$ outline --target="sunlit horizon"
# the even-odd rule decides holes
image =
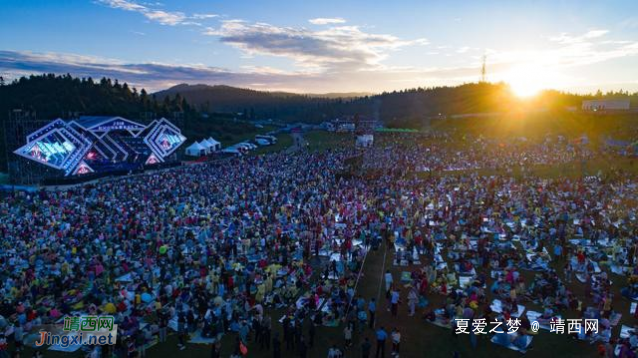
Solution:
[[[357,0],[345,6],[336,1],[298,3],[287,1],[267,4],[244,0],[231,3],[206,4],[201,2],[172,0],[152,3],[135,0],[79,0],[32,3],[16,0],[6,0],[2,6],[5,21],[0,24],[0,32],[15,35],[6,37],[0,45],[0,74],[7,80],[42,73],[70,74],[77,77],[110,77],[150,91],[162,90],[181,83],[235,86],[260,90],[305,93],[375,93],[421,87],[454,86],[481,80],[482,57],[486,55],[486,81],[509,83],[517,96],[527,98],[547,89],[583,94],[614,90],[638,91],[638,15],[638,3],[626,0],[616,0],[602,4],[590,4],[525,1],[504,4],[494,0],[481,3],[458,1],[452,6],[435,2],[403,1],[387,4],[372,4]]]

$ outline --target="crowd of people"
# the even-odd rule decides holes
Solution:
[[[269,351],[272,356],[307,356],[315,344],[317,327],[338,327],[344,337],[322,350],[329,357],[342,357],[356,343],[363,357],[385,356],[387,340],[393,357],[402,353],[401,328],[378,322],[380,309],[422,323],[457,329],[456,319],[523,320],[516,336],[497,336],[494,343],[524,349],[529,345],[531,319],[549,324],[565,312],[579,312],[582,317],[600,319],[601,332],[576,334],[575,338],[597,343],[603,355],[629,357],[638,346],[638,338],[631,327],[623,328],[623,337],[613,336],[612,329],[621,324],[622,313],[614,310],[617,300],[638,298],[638,280],[635,205],[638,183],[631,177],[609,179],[601,177],[547,179],[529,175],[518,178],[506,175],[418,176],[422,168],[500,168],[515,165],[568,163],[593,154],[585,147],[577,148],[567,141],[502,147],[481,139],[475,143],[477,150],[455,151],[442,144],[419,144],[422,139],[390,134],[377,145],[362,152],[350,147],[312,153],[306,150],[193,165],[60,190],[8,193],[0,202],[0,333],[0,356],[15,352],[33,344],[34,330],[43,325],[61,322],[65,315],[113,314],[120,333],[116,346],[90,351],[92,355],[145,356],[150,346],[165,343],[171,335],[177,336],[177,349],[184,350],[197,341],[210,344],[212,356],[222,356],[222,342],[230,342],[233,356],[243,356],[249,350]],[[381,298],[363,297],[358,291],[367,254],[380,247],[391,253]],[[375,177],[352,175],[351,158],[363,157],[359,170],[383,170]],[[573,285],[582,285],[585,294],[574,292]],[[431,140],[446,142],[452,139],[439,136]]]
[[[408,134],[388,136],[379,139],[374,147],[366,155],[363,165],[364,169],[371,170],[393,170],[402,171],[409,170],[417,172],[444,172],[482,169],[503,170],[534,165],[556,166],[571,163],[578,163],[590,159],[594,155],[588,146],[582,144],[588,144],[588,138],[584,137],[568,140],[561,136],[549,136],[541,140],[533,140],[522,137],[506,140],[465,135],[460,138],[449,134],[433,133],[424,134]]]

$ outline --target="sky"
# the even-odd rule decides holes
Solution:
[[[530,96],[545,88],[581,93],[614,90],[638,91],[638,0],[581,1],[569,0],[470,0],[464,1],[384,0],[225,0],[0,0],[0,75],[9,80],[28,74],[54,73],[97,78],[108,76],[152,92],[182,83],[224,84],[261,90],[278,90],[309,93],[345,92],[379,92],[418,87],[450,86],[479,81],[484,57],[486,65],[486,79],[491,82],[506,81],[520,96]]]

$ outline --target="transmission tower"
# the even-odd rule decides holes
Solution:
[[[481,75],[480,82],[482,83],[486,82],[486,55],[483,55],[482,60]]]

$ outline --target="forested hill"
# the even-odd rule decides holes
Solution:
[[[595,98],[631,98],[633,108],[638,107],[638,95],[621,92],[583,96],[551,91],[546,91],[532,100],[523,101],[514,96],[508,86],[502,83],[473,83],[452,87],[417,88],[383,93],[370,96],[338,98],[307,95],[282,92],[268,92],[224,86],[192,85],[179,85],[151,95],[142,89],[138,90],[116,80],[106,79],[74,78],[69,75],[57,76],[49,74],[22,78],[0,87],[0,120],[5,119],[11,109],[36,110],[38,118],[45,119],[60,117],[68,118],[70,114],[91,115],[119,115],[139,120],[145,115],[171,117],[174,112],[183,112],[187,123],[197,124],[201,113],[227,113],[232,117],[243,119],[272,119],[291,122],[319,122],[341,116],[359,114],[379,119],[388,125],[400,125],[419,126],[426,118],[440,115],[505,112],[522,107],[526,109],[552,109],[573,106],[580,107],[582,99]]]
[[[178,93],[201,112],[234,113],[241,113],[246,119],[264,119],[268,118],[292,121],[317,121],[330,113],[331,108],[339,108],[345,99],[340,98],[329,98],[312,95],[306,95],[283,92],[269,92],[219,85],[214,86],[181,84],[154,94],[160,101],[167,96],[173,97]]]
[[[270,118],[289,121],[319,122],[339,116],[357,114],[378,118],[388,125],[402,125],[419,126],[426,118],[440,115],[504,112],[520,109],[563,109],[568,106],[580,107],[582,99],[599,98],[631,98],[633,107],[638,106],[638,94],[631,95],[625,92],[598,93],[590,96],[575,95],[556,91],[545,91],[532,100],[522,100],[514,96],[508,85],[503,83],[485,83],[471,83],[453,87],[418,88],[357,97],[330,98],[281,92],[267,92],[223,86],[193,85],[182,84],[156,93],[158,100],[168,95],[181,94],[195,108],[201,111],[242,113],[247,119],[261,119]]]
[[[442,113],[447,114],[486,112],[497,112],[511,104],[512,96],[507,86],[502,84],[479,83],[481,84],[468,84],[456,87],[419,88],[357,97],[323,97],[282,92],[268,92],[224,86],[192,85],[183,84],[155,93],[158,99],[179,94],[185,98],[195,108],[204,112],[225,112],[242,113],[249,118],[272,118],[287,121],[296,121],[317,122],[337,116],[357,113],[379,118],[385,121],[417,119]]]
[[[10,83],[0,86],[0,119],[5,120],[12,109],[22,109],[26,111],[36,111],[38,119],[66,118],[75,113],[82,115],[118,115],[135,119],[141,118],[142,113],[151,112],[158,116],[170,117],[174,112],[184,111],[187,116],[197,114],[181,96],[173,96],[159,101],[147,93],[144,89],[138,90],[118,81],[105,78],[94,80],[90,78],[75,78],[69,75],[58,76],[50,74],[24,77]]]

